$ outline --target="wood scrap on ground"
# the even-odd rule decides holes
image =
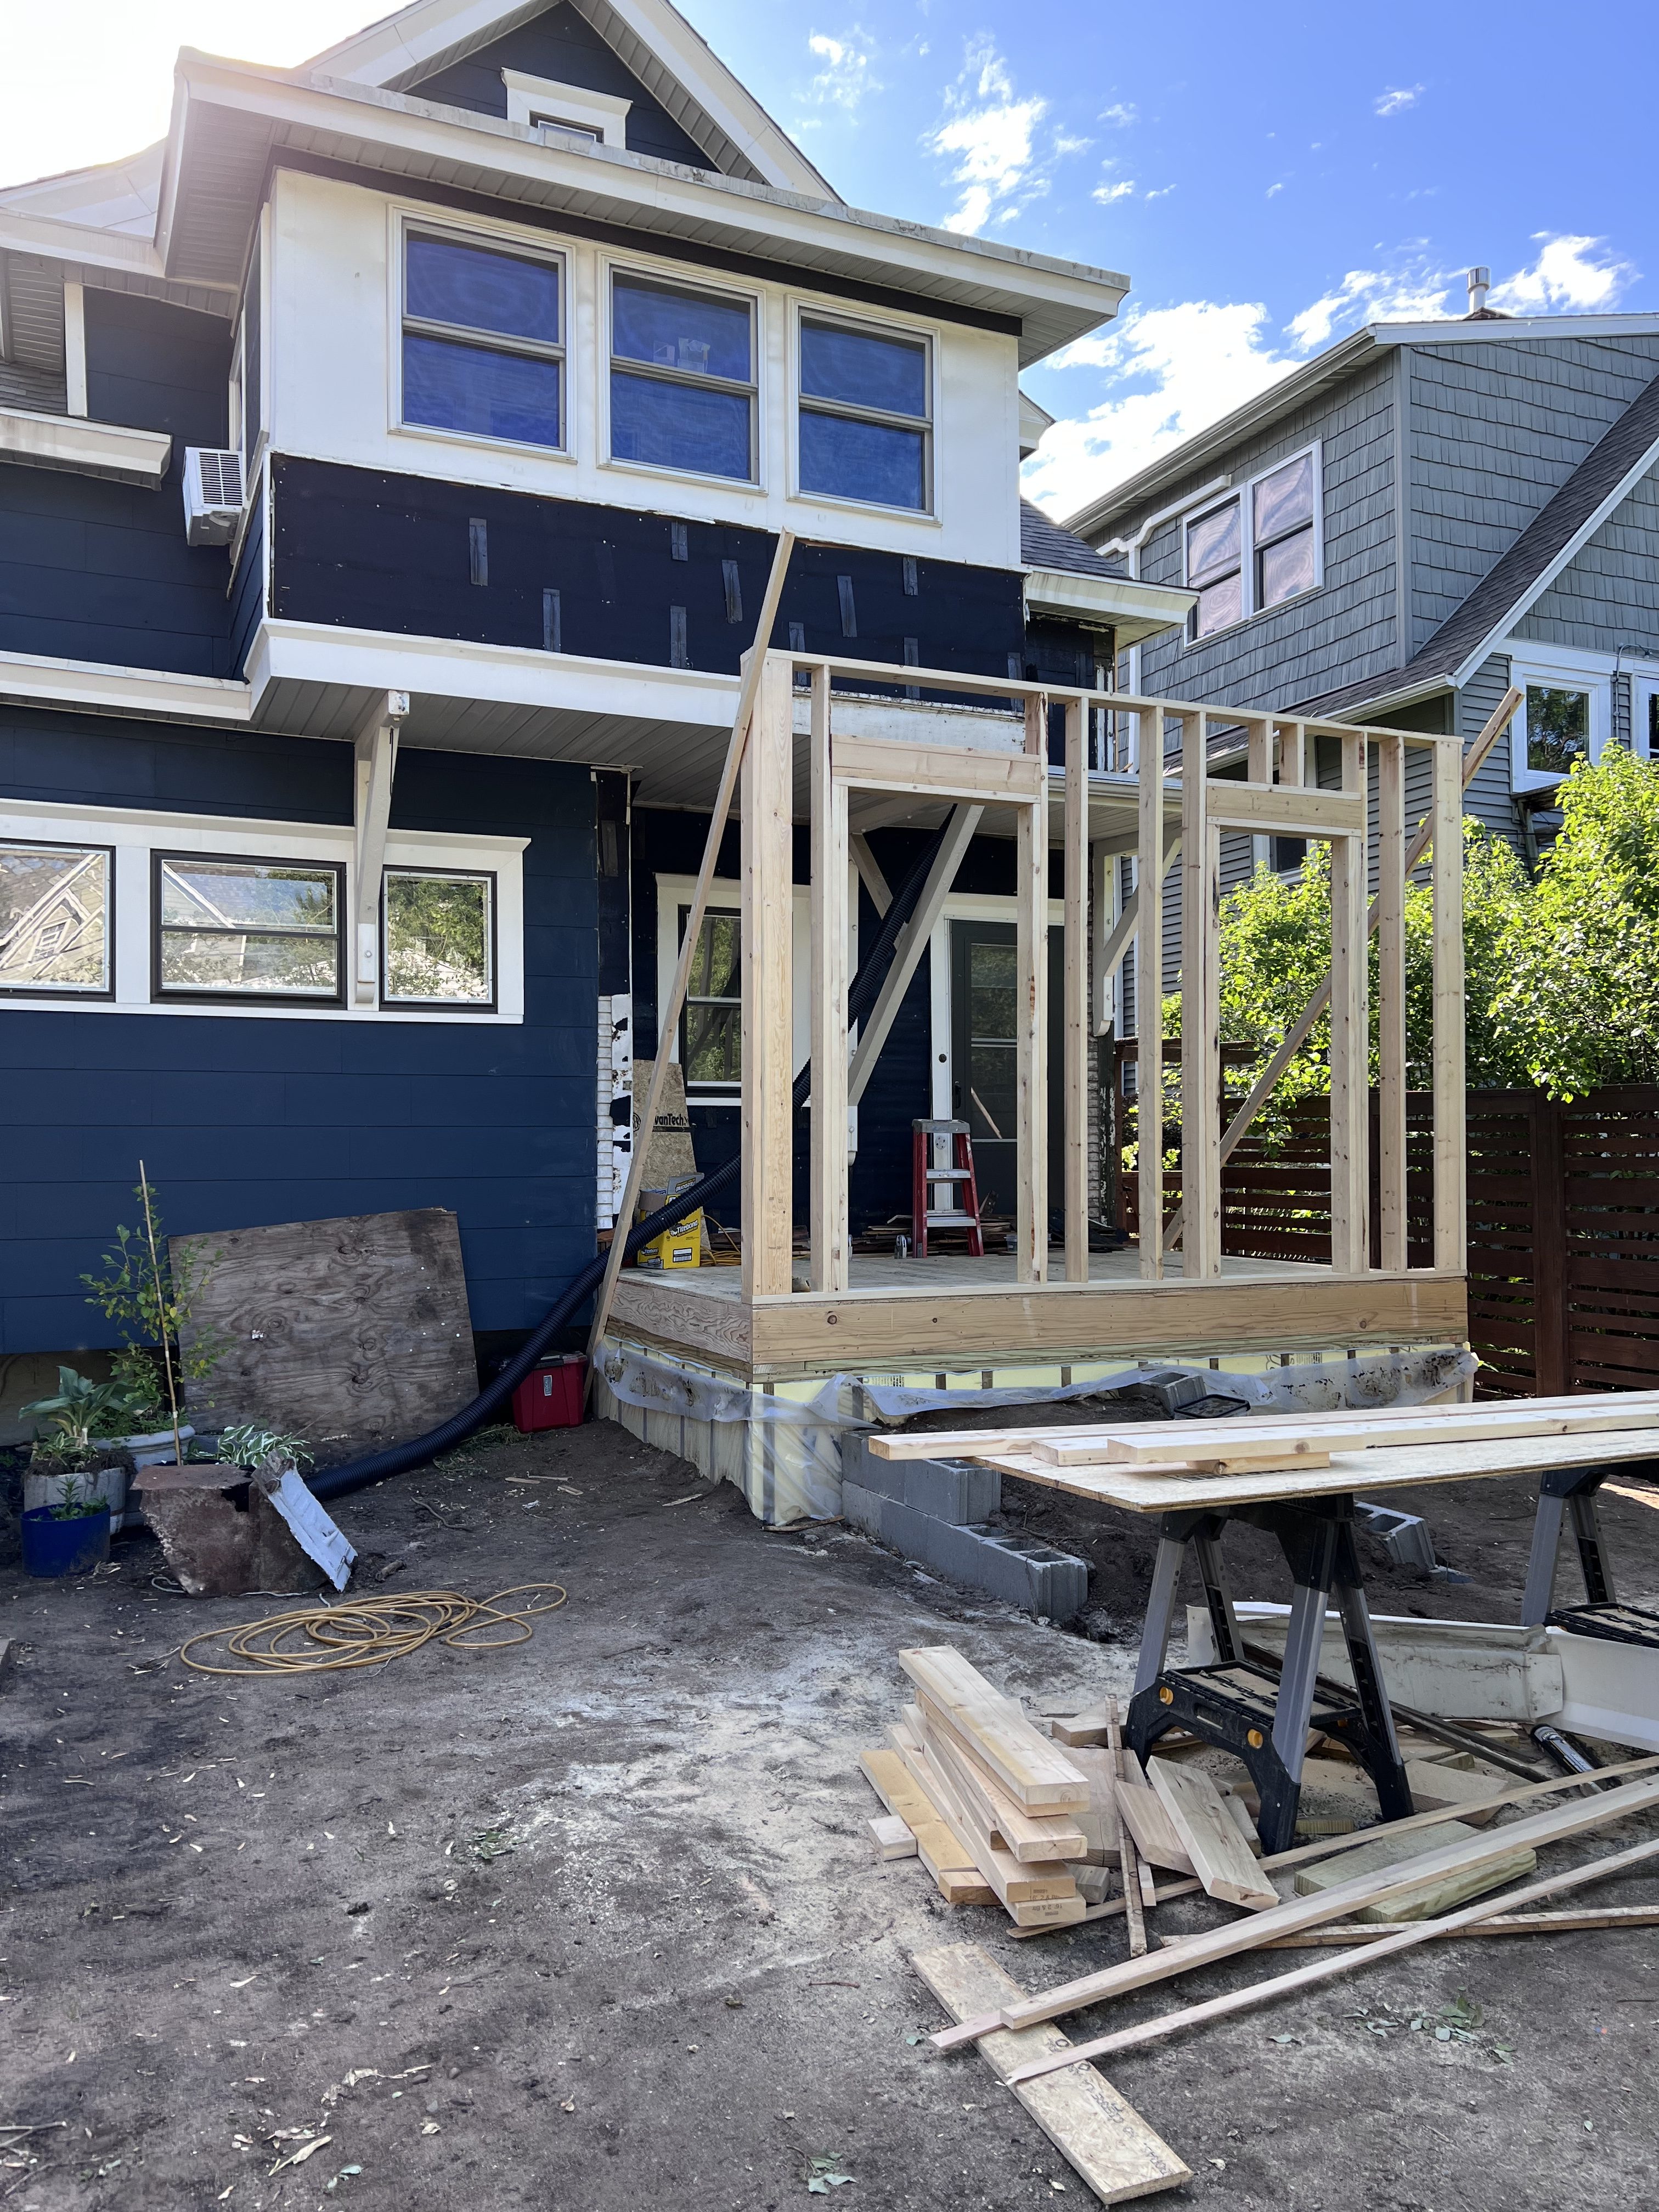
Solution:
[[[1091,2069],[1015,2087],[1012,2092],[1072,2166],[1104,2204],[1114,2204],[1181,2185],[1192,2179],[1190,2170],[1101,2074]],[[947,2013],[957,2021],[1018,1997],[1018,1985],[977,1946],[963,1943],[913,1954],[911,1964]],[[1070,2045],[1063,2032],[1047,2026],[1017,2033],[993,2033],[979,2046],[999,2080],[1005,2081],[1034,2060],[1061,2055]]]

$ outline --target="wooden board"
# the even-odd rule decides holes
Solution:
[[[1536,1870],[1536,1853],[1519,1844],[1508,1851],[1466,1868],[1439,1873],[1419,1887],[1393,1893],[1387,1906],[1371,1905],[1357,1910],[1352,1917],[1360,1923],[1370,1919],[1409,1922],[1433,1917]],[[1293,1877],[1297,1896],[1315,1895],[1368,1875],[1384,1876],[1393,1871],[1403,1879],[1416,1861],[1434,1859],[1453,1843],[1474,1840],[1478,1831],[1460,1821],[1448,1821],[1437,1829],[1404,1837],[1393,1837],[1385,1826],[1370,1841],[1343,1858],[1303,1868]],[[1493,1841],[1501,1846],[1502,1831],[1494,1831]]]
[[[902,1724],[889,1728],[889,1741],[925,1794],[940,1809],[954,1833],[969,1844],[976,1868],[1018,1925],[1058,1925],[1081,1917],[1084,1907],[1063,1863],[1024,1864],[991,1842],[988,1828],[977,1820],[919,1739]]]
[[[1356,1492],[1371,1496],[1380,1490],[1540,1474],[1546,1470],[1653,1458],[1656,1441],[1649,1431],[1463,1443],[1431,1448],[1377,1448],[1364,1452],[1335,1452],[1326,1469],[1210,1477],[1155,1474],[1151,1470],[1108,1466],[1059,1469],[1023,1455],[987,1455],[988,1463],[1020,1480],[1145,1514]]]
[[[884,1861],[892,1861],[918,1856],[915,1834],[899,1815],[872,1816],[867,1823],[878,1857]]]
[[[1115,1790],[1115,1754],[1109,1749],[1080,1746],[1070,1747],[1068,1754],[1088,1780],[1091,1799],[1088,1809],[1074,1816],[1087,1841],[1089,1860],[1107,1866],[1118,1864],[1121,1844],[1121,1825]]]
[[[647,1148],[641,1189],[659,1189],[697,1174],[683,1072],[678,1061],[671,1061],[665,1072],[653,1133]],[[650,1058],[634,1061],[632,1120],[633,1142],[636,1149],[641,1143],[641,1119],[654,1073],[654,1063]]]
[[[198,1429],[253,1422],[306,1440],[323,1468],[421,1435],[459,1410],[478,1392],[477,1369],[455,1214],[436,1207],[173,1237],[170,1251],[189,1256],[201,1285],[182,1338],[186,1354],[209,1333],[223,1348],[209,1376],[187,1384],[186,1407]]]
[[[1073,1979],[1007,2008],[1006,2018],[974,2021],[932,2039],[939,2049],[957,2049],[996,2026],[1021,2027],[1101,2002],[1252,1948],[1278,1936],[1352,1917],[1361,1909],[1392,1903],[1395,1895],[1425,1885],[1444,1874],[1461,1873],[1504,1857],[1512,1850],[1564,1840],[1659,1806],[1659,1779],[1650,1778],[1606,1790],[1425,1856],[1411,1869],[1346,1881],[1318,1896],[1296,1898],[1274,1910],[1211,1930],[1172,1951],[1161,1951]]]
[[[947,1904],[994,1904],[996,1895],[977,1870],[970,1850],[953,1832],[896,1752],[885,1747],[862,1752],[860,1765],[889,1813],[904,1821],[915,1835],[918,1855]]]
[[[1154,1759],[1149,1763],[1148,1778],[1182,1842],[1192,1868],[1209,1895],[1251,1910],[1272,1909],[1280,1902],[1279,1895],[1261,1875],[1212,1779],[1200,1770],[1176,1766],[1170,1761]]]
[[[975,1760],[968,1744],[944,1717],[924,1698],[919,1706],[906,1707],[906,1717],[920,1735],[932,1759],[1000,1845],[1021,1862],[1044,1863],[1084,1857],[1090,1849],[1089,1839],[1077,1815],[1044,1816],[1028,1814]]]
[[[1049,1814],[1085,1809],[1089,1802],[1089,1784],[1060,1746],[1042,1736],[951,1646],[906,1650],[898,1653],[900,1665],[933,1705],[975,1747],[975,1754],[1025,1812]]]
[[[1122,1769],[1115,1786],[1118,1811],[1139,1856],[1154,1865],[1190,1875],[1195,1872],[1194,1864],[1161,1798],[1149,1785],[1137,1754],[1125,1747],[1117,1753]]]
[[[1102,2203],[1116,2204],[1179,2185],[1191,2179],[1190,2170],[1101,2074],[1086,2068],[1015,2089],[1020,2103]],[[1018,1985],[978,1947],[961,1944],[912,1954],[912,1966],[949,2015],[957,2021],[1018,1999]],[[1063,2031],[1045,2026],[1017,2033],[996,2030],[981,2039],[980,2050],[1000,2081],[1022,2064],[1070,2047]]]

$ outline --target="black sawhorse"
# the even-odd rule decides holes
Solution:
[[[1308,1731],[1311,1728],[1344,1742],[1372,1778],[1384,1820],[1410,1816],[1413,1808],[1382,1680],[1353,1540],[1353,1499],[1339,1495],[1310,1500],[1177,1510],[1164,1514],[1125,1740],[1143,1760],[1159,1735],[1176,1726],[1239,1757],[1253,1778],[1261,1802],[1257,1827],[1266,1853],[1285,1850],[1293,1842]],[[1280,1673],[1246,1657],[1222,1559],[1221,1537],[1230,1517],[1262,1528],[1277,1538],[1291,1571],[1294,1590]],[[1189,1546],[1202,1580],[1218,1659],[1206,1668],[1165,1668],[1181,1566]],[[1328,1601],[1340,1612],[1356,1686],[1353,1692],[1323,1688],[1317,1677]]]
[[[1522,1612],[1522,1626],[1557,1626],[1577,1634],[1659,1650],[1659,1613],[1617,1601],[1600,1525],[1596,1494],[1605,1479],[1621,1474],[1659,1480],[1659,1461],[1626,1462],[1601,1466],[1549,1470],[1540,1475],[1538,1508]],[[1553,1601],[1564,1520],[1571,1518],[1587,1594],[1584,1604],[1555,1608]]]

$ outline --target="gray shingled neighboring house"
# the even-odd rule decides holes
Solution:
[[[1510,680],[1525,690],[1527,708],[1475,780],[1468,811],[1532,853],[1567,764],[1616,740],[1659,758],[1659,314],[1504,318],[1485,308],[1474,271],[1468,319],[1371,325],[1343,340],[1071,518],[1066,526],[1144,581],[1197,591],[1186,628],[1151,638],[1124,657],[1124,686],[1167,695],[1474,736]]]

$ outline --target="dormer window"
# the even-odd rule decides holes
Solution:
[[[610,450],[613,460],[749,483],[755,482],[756,347],[754,301],[744,296],[702,291],[620,268],[612,271],[611,314]]]
[[[1317,587],[1321,579],[1321,484],[1318,447],[1310,447],[1255,477],[1225,499],[1189,517],[1185,525],[1185,581],[1200,595],[1191,617],[1190,639],[1199,641]]]
[[[563,265],[561,258],[489,247],[455,235],[411,228],[404,235],[402,420],[407,424],[556,449],[563,446]]]

